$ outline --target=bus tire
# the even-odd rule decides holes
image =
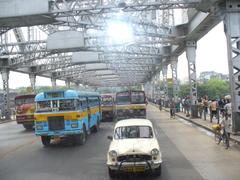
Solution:
[[[33,125],[29,124],[23,124],[23,127],[27,130],[33,130]]]
[[[96,124],[93,129],[94,134],[95,133],[99,131],[100,127],[100,122],[98,117]]]
[[[41,136],[42,144],[45,146],[49,146],[50,145],[51,137],[49,136]]]
[[[79,145],[84,145],[86,142],[87,134],[85,125],[83,125],[83,133],[82,133],[78,135],[76,135],[76,144]]]

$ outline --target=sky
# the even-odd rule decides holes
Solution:
[[[227,48],[226,37],[224,32],[223,23],[221,22],[216,26],[201,39],[197,42],[196,57],[196,67],[197,77],[199,77],[200,73],[204,71],[213,71],[224,74],[228,74],[229,73],[228,69]],[[178,79],[183,80],[189,79],[188,78],[188,73],[187,62],[186,53],[183,53],[178,59]]]
[[[227,48],[226,44],[226,40],[223,28],[223,23],[220,23],[209,32],[201,39],[197,42],[196,57],[196,64],[197,78],[201,72],[206,71],[213,71],[225,74],[228,74]],[[30,86],[30,82],[28,74],[19,73],[11,71],[9,77],[9,88],[14,89],[20,87],[26,87]],[[188,71],[186,54],[184,53],[178,57],[178,79],[186,81],[188,78]],[[36,86],[51,86],[51,79],[37,76],[36,82]],[[57,80],[57,85],[64,85],[66,84],[62,81]],[[0,89],[2,89],[2,79],[0,74]],[[168,69],[170,70],[170,66]]]

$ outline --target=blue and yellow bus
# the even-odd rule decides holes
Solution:
[[[66,90],[64,91],[54,91],[42,92],[36,95],[35,99],[36,105],[36,110],[34,114],[35,122],[35,133],[37,136],[41,136],[42,144],[48,146],[53,138],[72,137],[68,139],[74,140],[74,143],[79,144],[84,144],[86,141],[87,132],[97,132],[99,129],[100,122],[102,118],[101,109],[101,99],[99,94],[94,92],[84,92],[72,90]]]

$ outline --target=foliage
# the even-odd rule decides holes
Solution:
[[[190,92],[190,88],[189,84],[182,84],[184,85],[180,85],[179,97],[184,97],[189,96]]]
[[[204,97],[206,94],[209,98],[210,99],[217,99],[223,97],[228,94],[230,93],[229,84],[230,83],[224,80],[218,79],[210,79],[210,80],[200,84],[197,84],[197,89],[198,97]],[[184,97],[190,94],[190,86],[187,84],[182,84],[184,85],[180,85],[179,97]]]
[[[230,93],[230,89],[229,82],[219,79],[211,79],[205,83],[201,84],[199,84],[198,89],[198,95],[199,97],[203,97],[204,95],[208,95],[209,99],[217,99],[223,97],[228,94]]]
[[[19,87],[21,88],[17,88],[16,90],[18,94],[29,94],[33,92],[31,87]],[[52,90],[52,87],[50,86],[40,86],[36,87],[36,93],[39,93],[40,92]],[[66,87],[64,86],[58,86],[57,89],[60,90],[66,89]]]

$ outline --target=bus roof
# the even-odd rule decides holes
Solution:
[[[52,90],[54,91],[50,91],[42,92],[36,95],[35,100],[36,101],[43,101],[47,99],[49,100],[56,99],[73,99],[79,97],[87,97],[85,96],[91,97],[96,96],[100,96],[99,93],[95,92],[80,91],[72,90]]]
[[[35,94],[26,94],[24,95],[19,95],[15,97],[15,100],[18,99],[33,98],[37,95]]]

